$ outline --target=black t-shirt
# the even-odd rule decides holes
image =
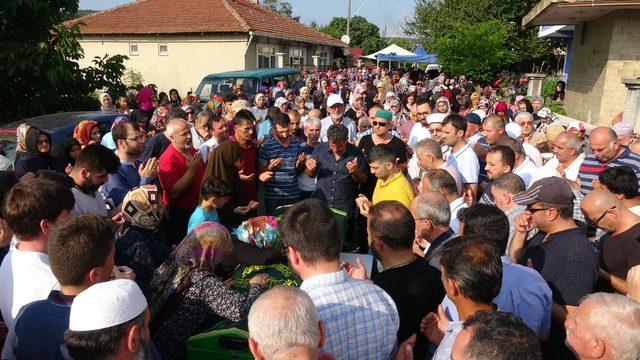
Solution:
[[[531,259],[534,269],[539,272],[548,284],[553,293],[553,300],[558,304],[563,305],[578,306],[581,299],[585,296],[593,292],[595,284],[598,278],[598,264],[597,255],[581,228],[576,227],[570,229],[550,234],[546,242],[541,243],[547,234],[540,232],[532,237],[528,243],[523,257],[521,261],[521,265],[527,266],[527,260]]]
[[[154,157],[159,160],[160,155],[164,152],[171,143],[170,139],[165,136],[164,133],[159,133],[150,138],[145,145],[145,149],[143,153],[139,159],[144,163],[150,158]]]
[[[614,236],[607,236],[603,241],[601,253],[601,267],[612,275],[622,279],[626,279],[627,273],[630,268],[636,265],[640,264],[640,224],[637,224],[624,232]]]
[[[406,145],[403,141],[393,135],[392,138],[388,144],[394,151],[400,163],[407,163],[407,156]],[[360,192],[371,199],[376,185],[377,179],[371,172],[368,166],[368,158],[367,160],[367,181],[361,185]],[[366,159],[375,145],[371,135],[367,135],[362,137],[357,148],[363,153]]]
[[[426,355],[427,341],[425,337],[420,335],[419,328],[422,318],[429,312],[437,312],[437,308],[444,296],[444,292],[441,281],[436,272],[423,258],[417,258],[410,263],[400,267],[388,269],[374,276],[372,280],[377,285],[387,292],[394,301],[398,311],[400,323],[398,333],[398,344],[414,333],[418,335],[414,350],[414,359],[424,359]]]

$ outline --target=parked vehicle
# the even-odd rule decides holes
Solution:
[[[210,95],[213,93],[225,94],[231,91],[234,85],[241,85],[246,95],[251,99],[256,94],[260,86],[264,85],[268,86],[272,86],[279,81],[284,80],[291,85],[299,79],[300,75],[300,70],[292,68],[262,68],[258,69],[233,71],[214,74],[205,76],[198,86],[195,92],[195,96],[199,98],[201,104],[206,104],[210,99]]]
[[[12,161],[15,159],[16,137],[17,127],[21,124],[28,123],[37,127],[50,133],[52,137],[53,147],[53,151],[57,151],[57,147],[60,142],[66,138],[71,137],[74,129],[79,122],[86,119],[96,121],[100,125],[103,135],[110,131],[111,125],[115,118],[123,114],[96,112],[60,112],[62,113],[49,114],[30,118],[14,122],[0,126],[0,142],[4,143],[4,148],[5,156]]]

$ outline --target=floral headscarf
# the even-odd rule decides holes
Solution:
[[[27,147],[26,140],[27,132],[34,126],[30,124],[24,123],[20,125],[19,125],[17,129],[16,136],[17,140],[16,151],[19,152],[28,152]]]
[[[165,107],[158,107],[154,112],[150,121],[150,125],[155,129],[164,129],[166,126],[166,116],[169,111],[169,109]]]
[[[224,107],[224,99],[219,95],[217,95],[207,103],[207,107],[212,114],[215,114],[222,115]]]
[[[150,87],[143,87],[140,91],[138,95],[138,105],[141,110],[146,111],[147,111],[153,108],[153,98],[154,90]]]
[[[251,218],[241,223],[239,227],[235,229],[234,233],[240,241],[254,245],[259,248],[269,248],[274,247],[276,243],[281,243],[278,231],[278,220],[272,216],[260,216]]]
[[[91,141],[91,136],[90,138],[91,131],[93,127],[98,126],[98,122],[91,120],[82,120],[75,128],[73,133],[73,137],[76,138],[82,147],[88,146]]]
[[[150,230],[155,230],[160,222],[158,207],[159,199],[157,187],[154,185],[144,185],[130,191],[126,194],[122,203],[122,208],[124,219],[134,226]]]
[[[221,262],[224,255],[232,250],[232,244],[230,234],[224,226],[214,222],[204,222],[192,230],[182,241],[167,260],[157,269],[149,286],[150,292],[148,297],[151,311],[151,317],[155,318],[165,304],[168,297],[174,293],[182,293],[190,287],[192,275],[197,271],[207,272],[213,275],[215,266]]]

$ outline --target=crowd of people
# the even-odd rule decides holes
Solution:
[[[303,72],[296,82],[263,83],[255,93],[236,84],[228,94],[212,94],[206,104],[190,93],[183,100],[176,89],[159,93],[153,85],[129,90],[114,103],[108,93],[99,95],[101,112],[118,114],[108,130],[89,119],[81,121],[69,138],[54,146],[51,134],[28,123],[18,127],[15,161],[2,160],[0,238],[0,309],[4,326],[2,359],[187,359],[187,339],[222,321],[248,329],[248,350],[258,359],[640,359],[640,144],[631,126],[619,121],[587,131],[582,122],[563,123],[544,102],[564,99],[564,83],[559,83],[553,99],[529,98],[474,83],[465,77],[453,78],[416,69],[358,68]],[[343,262],[345,254],[357,260]]]

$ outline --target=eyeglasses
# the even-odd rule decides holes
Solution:
[[[591,221],[594,226],[598,226],[597,225],[605,216],[609,211],[615,209],[616,207],[617,206],[613,206],[603,212],[603,214],[594,221]],[[587,218],[588,220],[588,217]]]
[[[539,211],[548,210],[552,208],[532,208],[531,206],[527,206],[526,210],[533,214]]]
[[[389,123],[387,122],[381,122],[373,121],[371,122],[374,127],[376,126],[380,126],[383,127],[387,125]]]

